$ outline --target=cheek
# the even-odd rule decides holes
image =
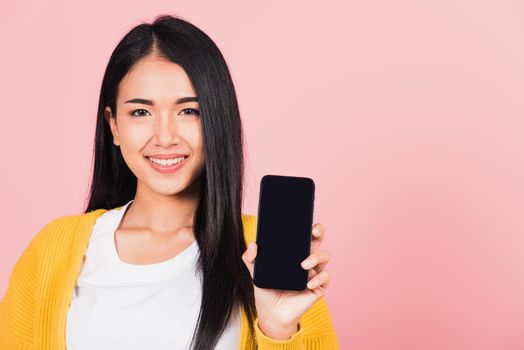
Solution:
[[[119,132],[121,143],[125,143],[126,147],[130,149],[140,149],[144,143],[144,140],[148,139],[149,132],[148,128],[144,125],[134,125],[127,123],[122,123],[121,127],[119,128]]]
[[[204,148],[202,130],[201,126],[200,121],[194,125],[190,128],[187,129],[185,133],[186,139],[189,143],[192,149],[196,156],[203,157],[204,155]]]
[[[141,126],[123,122],[119,127],[119,137],[121,146],[120,149],[125,162],[131,171],[137,176],[143,167],[142,163],[144,159],[140,159],[139,157],[144,145],[148,139],[148,134],[143,125]]]
[[[186,139],[190,145],[192,151],[195,158],[195,167],[198,169],[203,168],[205,163],[205,152],[203,139],[200,124],[189,130],[187,131],[191,131],[186,134]]]
[[[194,147],[195,149],[202,158],[204,157],[204,148],[203,139],[200,137],[198,137],[195,141],[195,145]]]

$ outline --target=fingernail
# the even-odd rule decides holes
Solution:
[[[307,261],[302,262],[302,267],[304,268],[308,268],[310,266],[310,262],[306,260]]]
[[[254,242],[250,242],[248,247],[249,249],[253,249],[255,245]]]
[[[313,228],[314,233],[318,233],[317,234],[319,233],[319,229],[318,226],[315,226],[314,230]]]
[[[308,287],[308,288],[312,289],[316,287],[316,282],[314,281],[309,281],[307,285]]]

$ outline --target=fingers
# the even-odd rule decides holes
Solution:
[[[323,270],[316,275],[311,279],[309,281],[307,285],[309,289],[313,290],[320,287],[321,289],[325,290],[329,284],[331,278],[330,274],[327,270]]]
[[[325,229],[323,225],[319,223],[313,225],[312,230],[311,248],[311,252],[314,252],[319,249],[320,246],[324,238],[325,234]]]
[[[254,261],[256,257],[257,253],[257,246],[255,242],[250,242],[246,250],[243,254],[242,259],[246,265],[250,273],[252,278],[253,278],[253,271]]]
[[[313,253],[301,263],[301,265],[304,269],[309,270],[314,268],[317,271],[322,271],[325,267],[328,262],[329,262],[330,256],[328,251],[324,249],[320,249]]]

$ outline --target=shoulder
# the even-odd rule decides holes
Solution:
[[[44,247],[62,246],[64,241],[69,241],[74,238],[75,234],[80,230],[87,229],[94,224],[96,218],[102,214],[105,210],[97,210],[86,213],[59,216],[49,221],[41,227],[38,233],[33,238],[30,245],[40,248]]]
[[[249,214],[246,214],[242,213],[242,220],[244,225],[249,224],[256,224],[257,218],[257,216]]]
[[[57,233],[69,232],[73,228],[77,225],[78,220],[81,215],[65,215],[63,216],[57,217],[49,221],[41,227],[37,234],[33,238],[30,244],[38,247],[56,239]]]
[[[76,222],[76,216],[70,215],[55,218],[43,225],[39,230],[32,238],[19,257],[13,268],[10,279],[10,284],[19,287],[10,287],[15,290],[16,290],[31,286],[36,286],[36,281],[35,279],[32,284],[28,281],[36,278],[35,272],[38,271],[39,262],[42,252],[48,250],[49,247],[54,247],[58,246],[55,237],[57,236],[57,232],[65,231],[64,228],[68,228]],[[24,283],[28,285],[24,287]]]
[[[48,254],[49,251],[59,251],[60,241],[56,239],[61,233],[70,231],[77,223],[78,215],[67,215],[65,216],[57,217],[45,223],[33,237],[21,254],[12,269],[10,275],[6,292],[0,303],[0,344],[9,335],[18,335],[26,337],[33,336],[35,320],[34,305],[38,303],[37,296],[46,285],[43,279],[48,278],[53,279],[48,269],[50,259],[43,259],[43,254]]]
[[[257,216],[248,214],[242,214],[242,219],[244,231],[244,237],[247,245],[250,241],[255,241],[256,239]]]

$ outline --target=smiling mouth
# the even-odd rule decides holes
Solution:
[[[171,167],[181,163],[185,161],[188,157],[188,156],[179,157],[175,158],[167,159],[161,159],[145,156],[144,158],[148,161],[160,167]]]

